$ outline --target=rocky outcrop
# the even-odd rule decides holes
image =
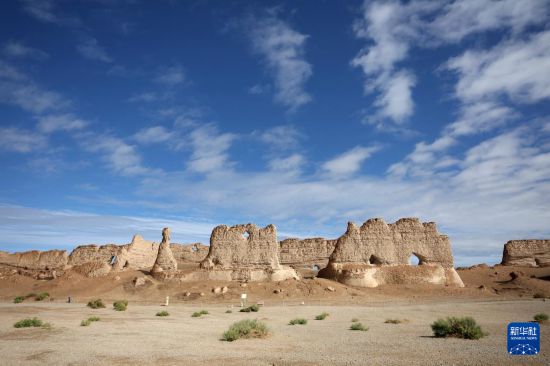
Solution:
[[[502,262],[501,265],[508,265],[536,267],[550,267],[550,240],[538,240],[532,239],[530,240],[509,240],[504,246]]]
[[[26,269],[31,270],[46,270],[59,269],[65,267],[68,261],[68,257],[65,250],[38,251],[34,250],[33,251],[21,252],[11,254],[4,252],[1,253],[0,258],[0,264]]]
[[[158,252],[159,244],[149,241],[144,240],[140,235],[135,235],[130,244],[122,246],[120,251],[116,258],[114,265],[113,265],[115,269],[119,270],[126,268],[149,271],[151,270],[156,260]]]
[[[305,239],[289,238],[280,242],[280,248],[279,252],[280,262],[285,265],[289,265],[296,268],[299,267],[309,267],[316,266],[319,268],[324,268],[328,263],[329,258],[335,248],[336,240],[329,240],[322,238],[311,238]]]
[[[265,280],[279,281],[289,278],[297,278],[296,272],[291,268],[283,266],[279,263],[277,233],[274,225],[269,225],[262,229],[252,224],[228,227],[224,224],[213,229],[210,240],[210,247],[208,255],[200,265],[201,269],[208,271],[210,279],[260,281]]]
[[[100,246],[92,244],[88,245],[82,245],[75,248],[71,253],[69,257],[69,264],[75,266],[80,265],[91,262],[110,263],[120,252],[123,246],[112,244],[108,244]]]
[[[351,285],[369,287],[375,287],[381,284],[427,283],[460,286],[464,286],[453,266],[453,258],[448,237],[437,232],[435,222],[421,223],[417,218],[403,218],[392,224],[386,224],[381,218],[369,219],[360,227],[348,222],[347,232],[338,239],[327,267],[319,272],[320,277],[330,278]],[[418,258],[419,266],[411,267],[409,262],[412,255]]]
[[[152,273],[158,273],[168,271],[177,271],[177,263],[172,253],[170,246],[170,231],[168,228],[164,228],[162,232],[162,236],[163,238],[161,244],[159,245],[158,252],[155,262],[152,268]]]

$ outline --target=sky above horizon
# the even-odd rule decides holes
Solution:
[[[135,232],[159,242],[162,227],[170,226],[173,242],[207,242],[214,225],[252,222],[262,226],[275,223],[280,238],[322,236],[335,239],[345,232],[347,221],[359,223],[378,216],[390,223],[404,216],[437,222],[439,231],[450,236],[456,265],[499,262],[506,240],[550,237],[550,0],[286,1],[252,1],[24,0],[1,2],[0,19],[0,251],[67,249],[86,243],[128,243]]]

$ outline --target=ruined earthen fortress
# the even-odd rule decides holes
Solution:
[[[170,232],[168,228],[163,229],[161,244],[145,240],[137,234],[128,245],[85,245],[76,247],[69,255],[63,250],[33,251],[12,254],[0,251],[0,266],[37,279],[53,279],[67,271],[73,271],[89,277],[100,277],[112,272],[130,269],[146,271],[159,280],[196,281],[211,280],[234,281],[280,281],[293,278],[298,279],[305,268],[319,276],[353,286],[374,287],[384,284],[431,284],[453,286],[464,286],[453,266],[453,259],[449,238],[437,231],[435,223],[423,223],[415,218],[405,218],[388,225],[380,218],[368,220],[359,227],[350,222],[345,233],[335,241],[322,238],[277,240],[277,232],[274,224],[261,228],[252,224],[231,226],[221,225],[213,229],[208,247],[199,243],[183,245],[170,243]],[[550,266],[550,240],[528,240],[524,241],[510,241],[505,245],[502,265]],[[413,266],[410,262],[411,257],[417,257],[419,266]]]

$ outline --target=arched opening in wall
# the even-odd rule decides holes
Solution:
[[[409,265],[420,265],[422,264],[422,260],[421,259],[416,253],[412,253],[409,259]]]
[[[195,245],[194,244],[191,248],[191,249],[193,252],[197,252],[198,251],[198,247]]]
[[[248,231],[247,231],[242,234],[245,239],[248,239],[250,235]]]
[[[378,257],[374,255],[370,255],[372,256],[369,259],[369,264],[374,265],[381,265],[383,264],[382,260]]]
[[[116,263],[117,257],[116,255],[112,255],[109,261],[110,266],[111,265],[114,265]]]
[[[320,267],[318,265],[314,264],[312,267],[312,272],[313,270],[316,274],[320,269]]]

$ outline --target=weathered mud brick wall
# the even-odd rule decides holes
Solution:
[[[550,240],[539,240],[531,239],[529,240],[509,240],[504,246],[502,262],[503,265],[511,265],[537,267],[550,267]]]

